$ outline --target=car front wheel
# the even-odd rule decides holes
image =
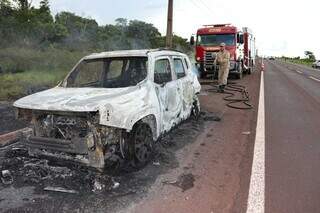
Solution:
[[[146,165],[150,160],[152,156],[154,147],[154,143],[153,138],[152,131],[148,124],[143,122],[138,122],[134,127],[131,133],[130,134],[130,142],[129,140],[130,146],[130,154],[131,152],[133,166],[136,168],[140,168]]]

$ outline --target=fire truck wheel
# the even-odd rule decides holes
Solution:
[[[238,72],[236,74],[236,78],[238,79],[242,79],[243,75],[243,71],[242,64],[239,64],[238,68]]]
[[[201,79],[205,79],[207,77],[207,73],[203,72],[201,72],[201,77],[200,75]]]

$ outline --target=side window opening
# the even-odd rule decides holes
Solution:
[[[109,65],[109,69],[107,73],[107,78],[110,79],[115,79],[121,76],[124,64],[124,61],[122,60],[114,60],[110,61]]]
[[[184,57],[184,61],[187,69],[191,68],[190,67],[190,66],[187,59],[185,58]]]
[[[174,70],[178,79],[182,78],[186,76],[185,71],[185,70],[182,60],[179,58],[175,58],[174,61]]]
[[[171,72],[170,63],[168,59],[160,59],[155,62],[154,73],[154,82],[158,84],[161,84],[166,83],[170,81],[172,81],[172,76]]]

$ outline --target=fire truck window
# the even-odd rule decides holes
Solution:
[[[185,72],[182,60],[180,59],[176,59],[178,58],[174,59],[174,68],[176,75],[178,79],[185,77]]]
[[[170,63],[168,59],[160,59],[155,62],[154,75],[154,82],[158,84],[161,84],[166,83],[172,80],[172,76],[171,72]]]
[[[198,45],[209,46],[219,46],[222,42],[226,44],[227,46],[231,46],[235,44],[235,34],[211,34],[207,35],[199,35],[197,40]]]

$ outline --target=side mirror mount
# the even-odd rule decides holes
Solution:
[[[194,46],[195,42],[195,37],[193,36],[191,36],[190,41],[190,45],[193,46]]]

